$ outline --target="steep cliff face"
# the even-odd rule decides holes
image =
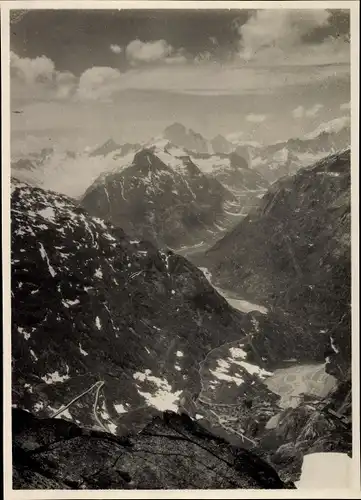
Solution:
[[[52,419],[37,419],[24,411],[14,410],[13,414],[14,456],[14,467],[13,488],[18,489],[235,489],[283,489],[294,485],[282,482],[272,467],[255,455],[243,449],[233,447],[223,440],[213,436],[187,416],[167,412],[155,418],[139,434],[122,438],[104,433],[78,427],[74,424]]]
[[[250,213],[248,217],[207,252],[208,264],[215,276],[215,281],[223,287],[239,291],[242,295],[267,306],[278,314],[289,326],[288,335],[275,337],[271,332],[253,340],[261,352],[267,351],[266,356],[277,359],[277,351],[282,344],[286,356],[307,360],[328,360],[328,371],[342,379],[350,366],[350,303],[351,299],[350,232],[350,150],[345,150],[318,162],[313,166],[299,171],[297,175],[279,181],[272,186],[262,200],[261,205]]]

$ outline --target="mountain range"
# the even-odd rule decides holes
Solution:
[[[143,143],[123,144],[111,139],[83,153],[47,148],[12,162],[11,213],[12,387],[14,451],[14,484],[16,488],[86,489],[213,488],[293,488],[300,475],[304,455],[332,451],[351,454],[351,211],[350,124],[347,116],[319,126],[309,135],[268,145],[240,141],[240,137],[218,135],[210,140],[178,123],[168,126],[161,135]]]
[[[299,477],[304,454],[316,451],[351,452],[350,320],[349,213],[350,154],[347,149],[274,184],[262,200],[260,206],[205,254],[203,263],[212,273],[212,282],[264,305],[269,309],[258,313],[255,307],[248,312],[235,309],[207,279],[207,274],[170,250],[158,250],[151,242],[134,240],[120,228],[89,213],[71,198],[12,179],[12,346],[14,418],[29,424],[16,427],[15,484],[19,487],[92,487],[140,488],[145,487],[183,487],[184,474],[179,474],[173,459],[165,458],[168,439],[177,443],[180,435],[188,442],[174,452],[189,457],[189,453],[201,463],[193,483],[202,488],[207,482],[215,487],[291,487]],[[331,393],[300,395],[297,407],[285,406],[273,375],[290,363],[325,363],[326,371],[333,380]],[[144,456],[150,439],[151,453],[149,467],[138,473],[138,454],[126,453],[118,468],[108,465],[114,461],[113,445],[126,447],[125,438]],[[148,169],[148,177],[168,169],[151,150],[140,152],[138,169]],[[210,452],[217,479],[210,479],[207,467]],[[104,464],[90,480],[96,460]],[[71,472],[65,456],[75,455]],[[76,458],[79,449],[83,462],[81,473]],[[244,469],[241,476],[237,459],[241,456]],[[158,448],[164,465],[154,458]],[[160,471],[164,466],[170,472],[165,478]],[[75,440],[68,442],[69,432],[75,433]],[[222,469],[227,452],[227,472]],[[51,471],[47,460],[57,463]]]

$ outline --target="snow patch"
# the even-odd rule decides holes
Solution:
[[[80,353],[84,356],[88,356],[88,351],[87,353],[84,349],[83,350],[81,345],[79,342],[79,349]]]
[[[116,404],[118,405],[114,405],[114,407],[118,414],[123,414],[128,412],[128,411],[123,404]]]
[[[35,361],[38,361],[38,358],[32,349],[29,350],[31,351],[29,351],[32,357]]]
[[[352,459],[343,453],[334,453],[329,452],[325,453],[315,453],[304,456],[302,467],[300,480],[294,483],[298,489],[306,488],[331,490],[336,489],[349,489],[351,484],[352,464]]]
[[[209,370],[212,375],[219,380],[221,380],[229,382],[234,383],[238,386],[242,385],[244,381],[239,375],[229,375],[228,373],[231,366],[228,362],[222,359],[221,359],[217,361],[217,366],[215,370]]]
[[[330,341],[331,347],[336,354],[340,353],[339,352],[339,349],[337,347],[334,342],[334,338],[333,340],[332,336],[330,336]]]
[[[107,424],[108,430],[109,428],[110,433],[115,434],[116,434],[117,426],[112,422],[108,422]]]
[[[55,212],[53,208],[51,207],[47,207],[43,209],[38,211],[39,215],[51,222],[53,222],[55,218]]]
[[[46,251],[42,243],[39,243],[40,249],[40,253],[43,260],[45,260],[48,266],[49,272],[50,273],[52,277],[56,276],[56,273],[54,269],[50,264],[48,256]]]
[[[95,271],[94,276],[97,278],[101,279],[103,278],[103,274],[101,269],[99,268]]]
[[[25,331],[25,329],[21,327],[18,327],[18,332],[23,335],[23,336],[25,340],[29,340],[31,336],[31,334]]]
[[[67,300],[62,301],[64,306],[68,308],[68,307],[76,305],[80,303],[79,299],[71,300],[67,299]]]
[[[68,374],[69,370],[68,366],[67,368],[67,374],[63,375],[60,375],[58,371],[52,372],[54,373],[49,373],[41,378],[46,384],[50,385],[56,383],[62,383],[69,379],[70,378]]]
[[[154,383],[155,389],[154,393],[145,392],[141,391],[138,384],[138,393],[143,397],[144,397],[149,404],[161,411],[171,410],[176,412],[178,409],[178,403],[182,390],[172,392],[172,388],[166,379],[151,375],[151,370],[147,369],[144,373],[138,372],[134,373],[133,378],[141,382]]]
[[[64,419],[73,421],[73,418],[69,411],[69,409],[67,409],[63,411],[54,418],[59,419]]]

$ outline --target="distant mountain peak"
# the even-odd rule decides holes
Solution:
[[[348,128],[351,124],[350,116],[341,116],[343,117],[338,117],[327,122],[321,123],[316,129],[309,133],[304,136],[305,139],[315,139],[325,134],[335,134],[339,133],[343,130]]]
[[[187,129],[184,125],[176,122],[166,128],[163,133],[163,137],[178,146],[183,147],[190,151],[201,153],[209,153],[211,148],[209,142],[199,133],[191,129]]]
[[[117,143],[111,138],[104,143],[89,154],[89,156],[93,157],[96,156],[105,156],[110,153],[122,147],[121,146],[121,145]]]

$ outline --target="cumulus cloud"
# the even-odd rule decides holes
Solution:
[[[273,10],[264,9],[255,12],[246,23],[238,27],[240,38],[240,58],[246,61],[259,61],[264,63],[277,62],[285,64],[314,64],[334,62],[344,62],[348,60],[349,45],[347,37],[329,37],[321,43],[315,44],[305,43],[304,38],[316,29],[327,26],[330,19],[330,13],[323,9],[302,10],[294,9],[271,9]]]
[[[261,114],[250,114],[246,116],[246,120],[249,122],[256,123],[261,123],[266,120],[266,116]]]
[[[123,50],[119,45],[115,44],[111,44],[109,48],[110,48],[111,52],[115,53],[116,54],[120,54],[122,51]]]
[[[250,57],[265,47],[277,47],[285,49],[300,43],[302,37],[315,28],[326,25],[331,14],[325,10],[314,9],[310,10],[298,10],[274,9],[270,10],[264,9],[256,12],[245,24],[240,27],[240,33],[242,37],[242,44],[245,56]]]
[[[127,46],[125,50],[126,56],[130,62],[134,64],[154,62],[162,61],[171,55],[174,51],[173,47],[164,40],[160,40],[148,42],[143,42],[137,39],[130,42]]]
[[[114,68],[106,67],[93,67],[83,72],[80,77],[77,92],[77,97],[81,100],[90,100],[109,101],[114,92],[116,92],[121,86],[122,77],[120,72]]]
[[[27,57],[23,58],[19,57],[16,53],[12,52],[10,54],[10,66],[12,75],[27,84],[32,84],[38,82],[51,82],[55,75],[55,66],[52,60],[43,55],[32,59]]]
[[[340,110],[350,110],[350,102],[346,102],[340,105]]]
[[[313,118],[311,117],[316,117],[324,106],[321,104],[316,104],[308,108],[306,108],[302,106],[299,106],[292,111],[292,114],[295,119],[298,119],[306,117]]]
[[[22,88],[26,90],[28,96],[36,96],[38,93],[43,98],[47,97],[52,97],[56,99],[63,99],[69,97],[74,91],[76,84],[76,78],[70,71],[61,72],[56,70],[54,62],[44,55],[33,58],[21,57],[12,51],[10,54],[10,69],[12,88],[16,91]]]
[[[175,49],[163,39],[154,41],[146,42],[137,39],[130,42],[125,49],[125,53],[129,63],[133,66],[138,66],[142,64],[158,63],[169,65],[175,65],[186,64],[188,60],[186,56],[184,48]]]

